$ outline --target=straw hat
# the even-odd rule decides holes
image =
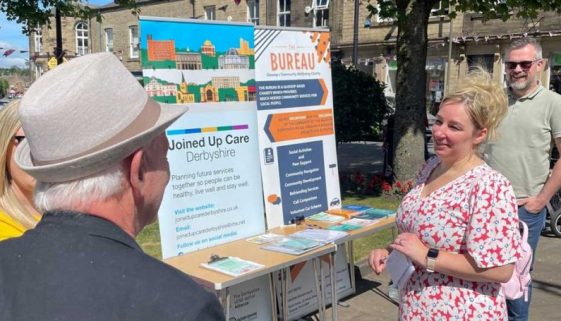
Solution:
[[[27,137],[18,145],[15,156],[17,164],[24,170],[41,182],[62,182],[85,177],[108,168],[149,143],[189,109],[185,106],[161,104],[151,99],[135,78],[112,53],[99,53],[84,56],[63,64],[43,75],[31,86],[22,99],[19,110],[22,125]]]

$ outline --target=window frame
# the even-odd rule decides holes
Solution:
[[[104,28],[105,36],[105,52],[109,52],[113,53],[114,51],[114,29],[112,28],[106,28],[105,30]],[[109,33],[112,36],[110,37],[109,38]]]
[[[329,20],[329,6],[330,0],[313,0],[313,20],[312,27],[317,28],[328,28]],[[320,24],[318,24],[318,17],[320,14],[321,11],[321,17]],[[324,2],[324,4],[319,4],[317,3]],[[324,17],[327,16],[327,18]]]
[[[211,5],[207,6],[204,6],[205,18],[205,20],[216,20],[216,5]],[[209,19],[209,13],[211,17]]]
[[[140,44],[139,33],[139,29],[138,25],[131,25],[128,27],[129,31],[129,57],[132,59],[138,59],[140,55]],[[136,30],[136,43],[134,42],[135,38],[133,36],[133,30]]]
[[[260,1],[258,0],[247,0],[246,5],[247,3],[247,21],[254,24],[255,25],[259,25],[260,21],[259,16],[259,9]]]
[[[291,0],[278,0],[277,3],[277,26],[281,26],[288,27],[291,25]],[[281,11],[281,2],[283,2],[284,6],[284,11]],[[281,24],[281,16],[282,18],[283,24]],[[286,10],[287,8],[288,6],[288,10]]]
[[[438,1],[436,5],[431,9],[430,13],[429,18],[433,18],[444,17],[448,15],[449,11],[449,7],[444,9],[444,13],[442,14],[439,12],[442,10],[442,6],[443,2],[442,1]]]
[[[37,53],[41,53],[43,49],[42,29],[39,27],[38,27],[34,29],[34,52]]]
[[[76,55],[81,56],[85,55],[89,53],[89,27],[87,23],[83,21],[79,21],[74,25],[75,43]]]

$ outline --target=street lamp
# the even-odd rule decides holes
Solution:
[[[352,63],[355,67],[356,66],[358,62],[358,28],[359,6],[359,0],[354,0],[354,19],[353,24],[354,22],[353,29],[353,44],[352,59]]]

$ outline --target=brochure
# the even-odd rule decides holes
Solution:
[[[248,273],[259,269],[265,266],[264,265],[250,261],[245,260],[235,257],[224,257],[220,258],[213,258],[210,262],[200,264],[205,268],[226,274],[234,277]]]
[[[357,205],[349,204],[351,205],[346,205],[342,207],[342,209],[356,211],[361,213],[370,209],[372,209],[371,207],[362,205]]]
[[[334,223],[339,222],[345,219],[344,217],[337,215],[330,214],[325,212],[322,212],[306,217],[306,220],[319,221],[319,222]]]
[[[323,229],[306,229],[291,234],[291,237],[295,237],[309,239],[324,243],[329,243],[348,235],[348,233],[342,231],[338,231]]]
[[[366,219],[370,219],[370,220],[386,218],[387,217],[395,214],[395,211],[383,209],[370,208],[372,209],[366,210],[366,211],[355,216],[353,217],[355,218]]]
[[[342,223],[342,224],[333,225],[326,228],[327,230],[338,231],[348,231],[357,230],[362,228],[363,227],[358,225],[354,225],[346,224]]]
[[[360,227],[364,227],[372,225],[381,220],[379,219],[368,219],[356,218],[357,217],[341,222],[341,224],[352,225],[356,225]]]
[[[310,239],[288,236],[290,237],[284,237],[280,240],[265,244],[262,249],[280,252],[295,255],[299,255],[321,246],[325,244],[325,243]]]
[[[263,234],[248,238],[248,239],[245,240],[252,243],[260,244],[264,244],[279,240],[283,238],[283,236],[278,234],[270,233],[265,233],[267,234]]]
[[[330,214],[342,216],[346,218],[349,218],[360,214],[360,212],[354,210],[344,209],[340,209],[334,208],[326,211],[326,212]]]
[[[414,272],[415,268],[412,263],[411,259],[406,256],[397,250],[393,250],[390,254],[386,263],[386,270],[389,271],[393,283],[397,285],[398,289],[402,290],[405,286]]]

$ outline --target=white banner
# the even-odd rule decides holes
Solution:
[[[145,88],[154,99],[163,102],[189,105],[190,111],[176,122],[166,131],[170,144],[168,155],[171,175],[159,213],[159,217],[162,251],[165,258],[263,233],[265,228],[258,154],[253,37],[253,24],[232,24],[206,23],[196,20],[163,19],[142,17],[140,21],[141,41],[140,53],[142,60]]]
[[[334,127],[334,123],[329,45],[330,41],[329,32],[313,30],[284,30],[273,28],[256,28],[255,33],[257,93],[257,101],[259,130],[259,142],[267,222],[269,228],[288,224],[296,218],[309,216],[336,206],[340,206],[340,195]]]

